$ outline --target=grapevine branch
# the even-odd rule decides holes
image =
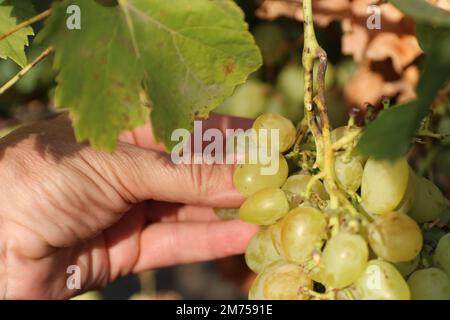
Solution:
[[[319,168],[321,163],[321,154],[320,150],[322,150],[321,135],[314,112],[313,99],[313,72],[314,64],[317,54],[318,49],[320,48],[315,35],[313,20],[311,0],[307,1],[303,1],[304,19],[304,46],[302,59],[302,63],[304,67],[304,77],[305,89],[304,98],[305,118],[309,128],[315,140],[316,144],[317,154],[318,154],[316,164]]]
[[[345,145],[356,138],[356,136],[347,138],[344,140],[337,141],[337,145],[333,145],[331,139],[331,128],[326,104],[325,91],[325,78],[327,67],[327,57],[326,52],[319,46],[315,33],[314,28],[312,8],[312,0],[303,0],[304,28],[304,46],[302,60],[304,68],[305,95],[304,99],[305,117],[309,128],[315,139],[317,152],[316,161],[316,166],[320,168],[322,172],[312,178],[307,188],[307,194],[311,194],[311,189],[315,180],[323,179],[328,187],[330,195],[330,205],[332,209],[337,209],[341,204],[352,216],[365,218],[365,216],[360,214],[348,199],[347,194],[337,181],[335,170],[335,148]],[[315,61],[319,63],[317,75],[317,94],[314,98],[314,77],[313,70]],[[314,106],[316,104],[320,121],[320,129],[317,123],[317,118]]]
[[[19,24],[15,26],[11,29],[7,31],[4,33],[0,34],[0,41],[4,39],[18,31],[33,24],[46,18],[51,15],[51,9],[49,9],[45,11],[27,20],[26,20]]]
[[[33,61],[24,68],[19,72],[12,78],[2,86],[0,88],[0,95],[1,95],[14,85],[17,82],[22,78],[35,66],[53,52],[53,47],[49,47],[43,52]]]

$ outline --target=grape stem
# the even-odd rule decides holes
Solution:
[[[350,144],[353,144],[355,141],[360,135],[362,131],[362,130],[358,128],[353,131],[350,132],[343,137],[337,141],[332,145],[333,151],[338,151],[342,149],[346,146]]]
[[[431,132],[433,131],[425,130],[421,130],[423,131],[419,131],[416,135],[416,137],[424,137],[431,138],[439,140],[444,140],[450,138],[450,135],[446,134],[442,134]]]
[[[315,140],[317,152],[316,166],[320,167],[322,150],[321,133],[319,129],[314,111],[313,100],[313,79],[314,81],[313,73],[314,63],[317,57],[317,52],[320,47],[317,41],[314,30],[312,10],[312,1],[310,0],[303,1],[304,21],[304,44],[302,62],[304,69],[304,81],[305,87],[304,98],[305,120]]]
[[[308,131],[308,125],[306,121],[306,118],[303,118],[299,123],[297,127],[296,142],[295,140],[294,148],[294,152],[300,152],[300,147]]]
[[[323,178],[330,194],[330,209],[337,209],[340,205],[346,209],[350,214],[357,217],[361,216],[349,200],[346,193],[337,181],[335,170],[335,147],[339,147],[341,144],[345,145],[354,140],[356,136],[345,137],[345,140],[340,139],[338,146],[333,146],[331,139],[331,130],[325,95],[325,78],[327,67],[327,54],[319,45],[315,34],[314,27],[312,7],[312,0],[303,0],[304,30],[304,46],[302,60],[304,71],[304,76],[305,92],[304,96],[305,120],[315,140],[316,148],[316,162],[314,166],[321,169],[321,173],[313,177],[310,182],[307,189],[307,194],[311,194],[311,189],[315,180]],[[317,74],[317,94],[314,98],[314,77],[313,70],[315,61],[319,62]],[[316,105],[319,117],[317,117],[314,105]],[[319,118],[321,127],[318,127],[317,118]]]

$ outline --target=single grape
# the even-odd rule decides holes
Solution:
[[[240,209],[240,218],[245,222],[261,225],[269,225],[274,223],[285,215],[289,210],[289,204],[285,194],[281,189],[275,188],[267,188],[257,192],[247,199],[242,205]]]
[[[323,214],[317,209],[306,207],[300,207],[292,210],[287,214],[284,220],[281,232],[281,237],[282,249],[288,261],[294,263],[301,264],[310,258],[316,248],[320,248],[323,241],[326,237],[326,233],[327,223]]]
[[[450,279],[446,273],[441,270],[437,268],[429,268],[416,271],[410,276],[407,282],[410,288],[411,292],[411,296],[413,300],[450,300]]]
[[[266,228],[259,231],[251,240],[246,250],[245,254],[245,258],[247,265],[250,269],[256,273],[261,273],[266,267],[275,262],[281,260],[280,256],[273,245],[271,235],[269,229]]]
[[[360,188],[363,172],[363,167],[359,159],[355,157],[351,157],[350,159],[346,159],[345,155],[340,155],[336,157],[335,164],[335,170],[336,176],[339,182],[347,191],[351,192],[355,192]]]
[[[450,233],[448,233],[440,239],[434,253],[434,264],[446,272],[449,277],[450,275]]]
[[[391,262],[405,262],[414,259],[421,251],[423,243],[423,238],[421,230],[415,221],[405,214],[398,212],[391,212],[377,217],[369,228],[369,243],[374,252],[380,257]]]
[[[405,159],[401,159],[393,163],[386,161],[378,161],[370,158],[365,165],[363,173],[361,190],[362,202],[365,209],[372,213],[379,214],[384,214],[392,211],[400,204],[407,190],[410,172],[408,163]]]
[[[410,300],[410,291],[406,282],[396,268],[389,263],[381,260],[370,260],[365,271],[358,280],[354,283],[353,287],[355,298],[361,300]]]
[[[419,223],[422,223],[435,220],[441,215],[446,208],[448,201],[436,185],[435,185],[429,180],[423,177],[415,177],[416,185],[416,190],[414,200],[410,210],[409,209],[408,215],[410,216]]]
[[[308,293],[303,290],[304,288],[309,289],[313,288],[313,281],[307,277],[302,268],[296,265],[283,263],[276,263],[270,266],[257,276],[250,290],[249,295],[249,300],[307,300],[309,297]]]
[[[402,276],[406,277],[408,276],[418,268],[420,263],[421,255],[418,255],[417,257],[410,261],[404,262],[399,262],[394,264],[397,269],[402,275]]]
[[[282,187],[282,190],[286,192],[291,199],[291,202],[294,202],[298,205],[306,200],[303,195],[307,190],[307,186],[312,177],[311,175],[301,174],[296,174],[289,177],[288,178]],[[321,181],[317,180],[312,187],[312,192],[318,196],[323,200],[330,199]]]
[[[277,188],[282,187],[288,176],[288,164],[284,157],[280,154],[278,164],[278,170],[273,174],[266,174],[261,170],[264,168],[270,168],[271,164],[265,165],[260,163],[254,164],[247,163],[239,165],[234,172],[233,181],[236,188],[241,194],[247,197],[263,189],[272,187]]]
[[[343,288],[349,286],[358,279],[361,274],[365,271],[368,260],[368,246],[365,240],[359,235],[347,233],[340,233],[327,242],[327,243],[320,261],[322,274],[320,278],[327,287],[336,288]]]
[[[286,151],[291,148],[295,141],[296,137],[296,130],[294,126],[291,121],[277,114],[271,113],[265,113],[257,118],[253,124],[253,128],[256,132],[258,139],[258,147],[264,147],[268,150],[273,150],[270,148],[275,147],[278,152],[282,153]],[[275,129],[278,131],[278,141],[276,146],[272,146],[271,137]],[[265,129],[265,135],[266,139],[260,141],[264,136],[261,131]]]

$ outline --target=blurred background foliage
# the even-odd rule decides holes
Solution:
[[[419,77],[417,65],[420,60],[421,52],[416,43],[410,20],[394,8],[386,6],[382,11],[388,24],[385,29],[370,31],[364,26],[367,16],[367,5],[378,2],[369,0],[318,0],[317,37],[328,54],[329,62],[326,84],[328,105],[332,126],[338,127],[346,124],[350,114],[358,115],[368,109],[381,110],[383,98],[388,97],[392,103],[405,101],[414,98],[414,90]],[[303,70],[301,64],[301,51],[303,47],[300,0],[283,1],[235,0],[245,12],[247,21],[264,58],[264,65],[214,112],[249,118],[255,118],[265,112],[279,113],[297,123],[303,116]],[[120,279],[100,293],[91,293],[83,298],[90,299],[179,299],[241,299],[245,297],[253,276],[244,263],[242,255],[212,262],[172,267]],[[34,68],[10,90],[0,97],[0,135],[5,135],[19,125],[47,118],[55,113],[52,100],[56,84],[51,55]],[[449,144],[437,144],[423,140],[412,152],[411,157],[423,173],[434,178],[449,195],[450,153]],[[430,119],[436,131],[450,135],[449,99],[450,85],[440,93],[434,107],[435,118]],[[0,85],[6,82],[21,69],[11,60],[0,60]],[[45,49],[34,44],[26,49],[30,61]],[[48,7],[51,0],[42,0],[34,2],[38,13]],[[438,1],[443,9],[450,9],[449,0]],[[41,23],[34,25],[35,33],[42,27]]]

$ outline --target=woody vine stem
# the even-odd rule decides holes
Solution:
[[[311,194],[311,191],[315,181],[323,179],[328,187],[330,195],[330,208],[333,210],[340,207],[346,209],[352,216],[357,217],[367,218],[358,211],[349,200],[350,194],[340,185],[336,177],[335,168],[335,153],[336,145],[333,145],[331,139],[331,130],[326,103],[325,92],[325,78],[327,67],[327,53],[319,46],[315,33],[314,28],[312,4],[312,0],[303,0],[304,30],[304,46],[302,60],[304,71],[304,76],[305,92],[304,97],[305,119],[299,126],[306,124],[314,138],[316,146],[316,160],[314,167],[320,169],[320,173],[313,177],[308,185],[307,192],[308,198]],[[345,140],[335,142],[338,146],[345,145],[346,141],[353,142],[358,137],[352,136],[350,140],[347,136],[343,136]],[[318,62],[318,69],[316,77],[317,88],[314,91],[314,76],[313,72],[315,62]],[[314,96],[315,91],[318,93]]]

